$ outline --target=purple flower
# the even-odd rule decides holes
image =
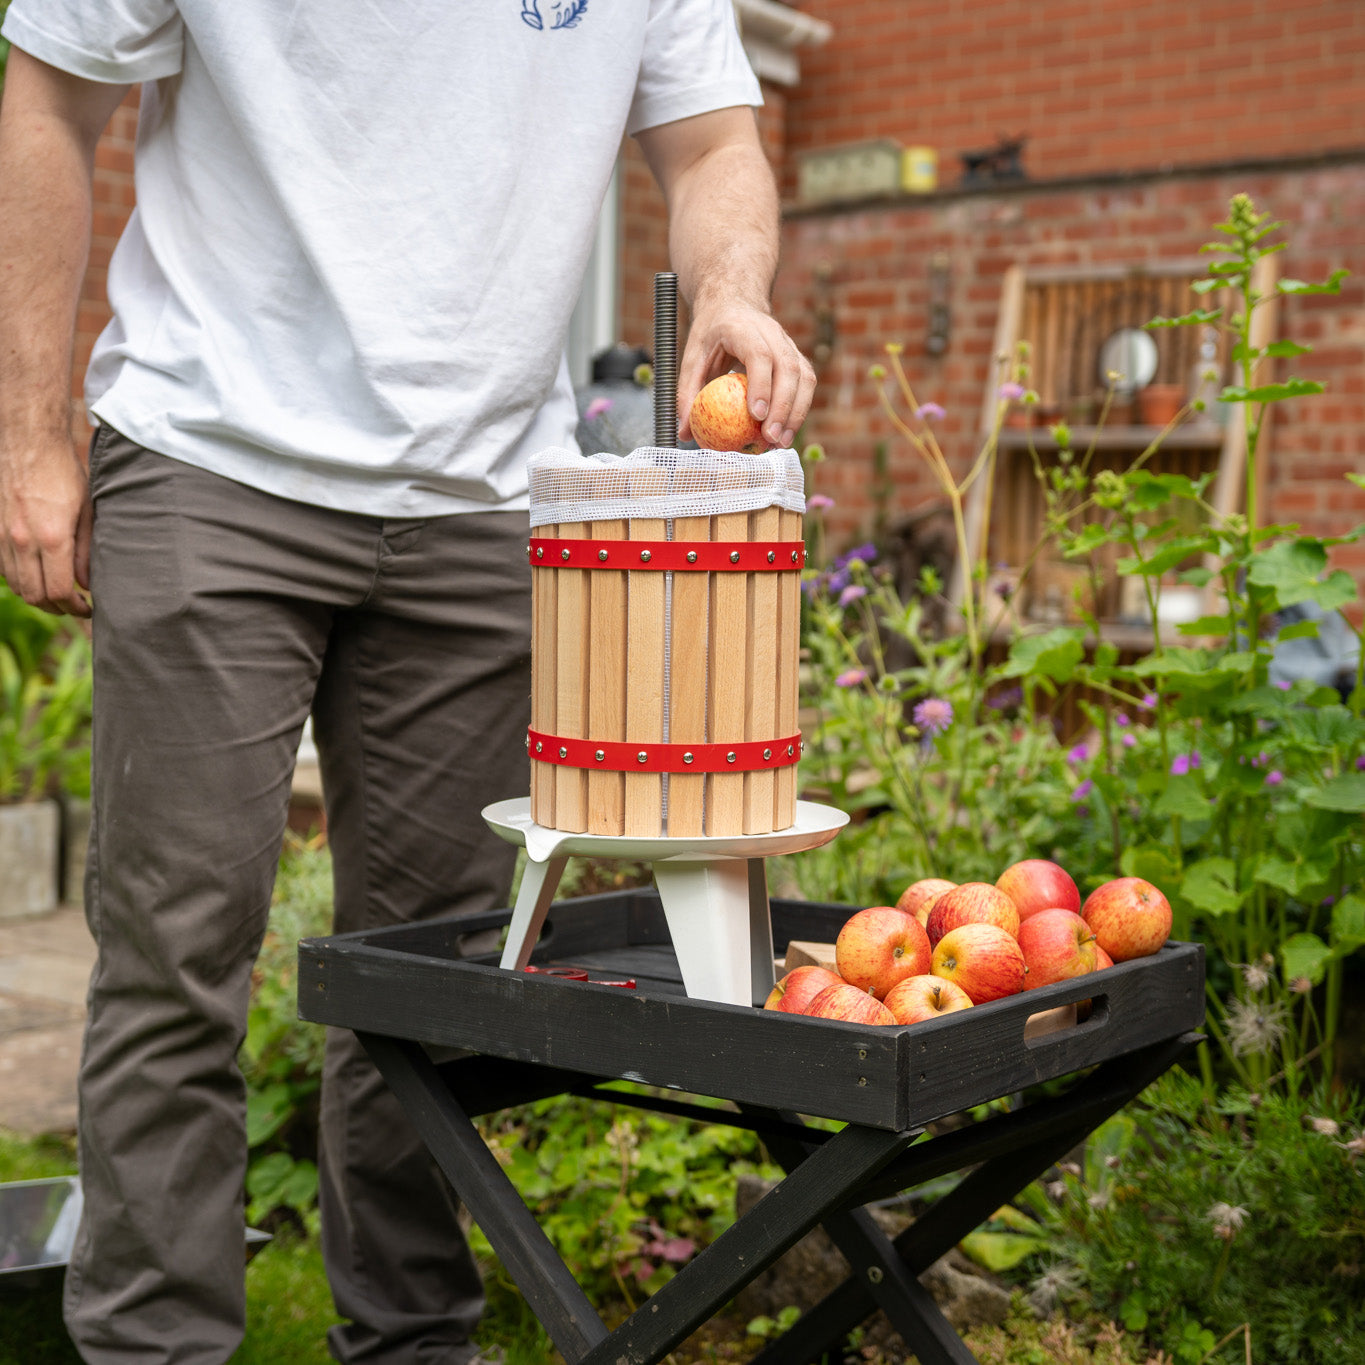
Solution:
[[[584,420],[591,422],[605,414],[613,405],[613,401],[605,397],[596,397],[587,406],[584,413]]]
[[[1121,727],[1127,727],[1130,723],[1130,719],[1126,713],[1121,712],[1116,714],[1114,718],[1117,725]]]
[[[807,500],[807,510],[812,511],[826,510],[835,507],[835,501],[829,496],[817,493],[810,496]]]
[[[1019,705],[1023,699],[1023,691],[1021,686],[1013,686],[1002,691],[989,699],[988,704],[992,709],[1002,711]]]
[[[856,559],[869,564],[877,560],[877,550],[875,545],[871,543],[866,543],[850,550],[836,560],[836,566],[844,567]]]
[[[1155,708],[1159,700],[1157,694],[1153,693],[1148,693],[1144,695],[1139,704],[1144,709],[1150,710]]]
[[[1265,782],[1267,786],[1274,787],[1280,785],[1283,781],[1283,774],[1278,770],[1272,770],[1266,775]]]
[[[953,721],[954,713],[951,703],[941,698],[931,697],[916,704],[912,713],[914,722],[926,735],[937,735],[947,730]]]
[[[915,411],[915,415],[920,421],[942,420],[946,415],[946,410],[940,405],[931,401],[920,405]]]
[[[1121,737],[1121,744],[1126,748],[1134,747],[1137,743],[1136,738],[1131,732],[1125,732]]]
[[[1091,792],[1094,788],[1094,784],[1092,779],[1087,778],[1078,785],[1073,791],[1071,795],[1071,801],[1076,802],[1083,801]]]
[[[847,670],[835,678],[835,685],[841,687],[854,687],[866,681],[868,677],[867,670],[860,668]]]
[[[842,607],[847,607],[853,602],[865,596],[868,590],[865,586],[853,584],[843,589],[838,598],[838,604]]]
[[[1070,749],[1066,756],[1068,761],[1074,765],[1087,761],[1090,755],[1087,743],[1083,742]]]
[[[1263,767],[1270,761],[1269,756],[1265,751],[1262,751],[1251,760],[1252,766],[1258,768]]]
[[[1171,775],[1178,776],[1187,774],[1193,769],[1198,769],[1201,765],[1200,757],[1196,750],[1187,755],[1177,755],[1172,761],[1170,769]]]
[[[1355,765],[1356,770],[1365,770],[1365,753],[1356,758]]]
[[[1282,691],[1289,691],[1292,687],[1292,682],[1289,680],[1285,680],[1276,680],[1273,685],[1278,689]]]
[[[840,568],[829,574],[826,585],[829,591],[833,594],[841,593],[851,582],[851,576],[847,570]]]
[[[1002,400],[1013,401],[1020,399],[1024,396],[1025,390],[1023,386],[1016,382],[1008,382],[999,386],[998,395]]]

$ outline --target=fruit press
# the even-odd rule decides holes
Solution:
[[[466,957],[463,950],[509,924],[511,911],[307,940],[300,945],[300,1013],[306,1020],[353,1029],[569,1365],[655,1365],[813,1227],[822,1224],[854,1269],[842,1285],[753,1358],[753,1365],[805,1365],[840,1349],[849,1331],[880,1307],[924,1365],[965,1365],[975,1359],[918,1281],[918,1275],[1172,1065],[1196,1039],[1204,1014],[1203,947],[1173,942],[1152,956],[915,1025],[875,1027],[687,997],[662,906],[654,892],[628,890],[550,905],[532,964],[576,966],[588,980],[502,969],[496,953]],[[477,1116],[561,1093],[753,1130],[787,1174],[780,1184],[612,1331],[605,1326],[477,1131]],[[831,939],[853,907],[777,900],[770,907],[774,946]],[[960,1170],[962,1180],[897,1238],[884,1235],[863,1206]],[[1016,1106],[937,1135],[934,1122],[1009,1095]],[[1026,1038],[1029,1017],[1077,1003],[1082,1022]],[[838,1132],[810,1126],[808,1116],[843,1121]],[[694,1104],[687,1095],[729,1101],[730,1110]],[[634,977],[634,990],[593,982]],[[621,1080],[637,1083],[633,1093],[603,1087]],[[1038,1086],[1072,1076],[1068,1088]]]

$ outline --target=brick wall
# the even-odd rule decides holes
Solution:
[[[798,9],[831,22],[835,32],[823,48],[801,53],[802,78],[789,100],[787,190],[794,191],[795,153],[878,136],[939,147],[949,181],[957,177],[956,152],[990,146],[1002,135],[1027,135],[1025,165],[1035,178],[1207,162],[1365,144],[1365,4],[1355,0],[1086,0],[801,0]]]
[[[1001,280],[1009,264],[1073,264],[1189,258],[1235,193],[1243,191],[1287,223],[1291,247],[1282,257],[1284,275],[1316,280],[1342,264],[1355,270],[1339,296],[1284,299],[1280,331],[1315,348],[1279,371],[1325,381],[1328,394],[1282,405],[1276,416],[1266,474],[1266,517],[1297,521],[1314,534],[1339,534],[1365,519],[1365,494],[1341,478],[1349,470],[1365,470],[1365,167],[1365,160],[1316,169],[1153,179],[1118,185],[1015,190],[791,216],[784,231],[784,262],[774,297],[778,314],[808,354],[814,341],[814,312],[822,297],[833,308],[837,335],[804,436],[825,446],[830,459],[816,471],[816,488],[837,500],[828,520],[834,545],[860,540],[873,523],[878,445],[884,445],[890,518],[933,501],[936,487],[914,453],[896,438],[879,407],[868,371],[888,341],[904,343],[904,361],[919,401],[935,400],[948,411],[938,428],[945,453],[960,475],[977,446],[978,415],[991,368]],[[946,253],[950,267],[951,340],[945,354],[931,359],[924,348],[928,311],[928,261],[935,252]],[[1365,545],[1338,549],[1336,561],[1365,581]]]

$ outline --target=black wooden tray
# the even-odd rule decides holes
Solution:
[[[684,995],[657,894],[642,889],[581,898],[553,905],[532,963],[585,966],[596,974],[635,977],[636,990],[502,970],[488,942],[510,919],[511,910],[301,941],[298,1011],[309,1021],[605,1078],[618,1078],[897,1132],[1201,1028],[1204,1018],[1204,955],[1202,945],[1172,942],[1153,956],[912,1026],[865,1026],[690,999]],[[776,899],[771,906],[774,946],[780,957],[790,940],[831,941],[856,907]],[[1082,1001],[1092,1002],[1085,1022],[1026,1041],[1024,1024],[1036,1013]]]

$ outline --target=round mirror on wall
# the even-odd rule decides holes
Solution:
[[[1102,385],[1107,387],[1113,382],[1116,398],[1128,399],[1154,379],[1158,366],[1158,353],[1156,343],[1149,333],[1137,327],[1123,327],[1110,334],[1100,346],[1098,354],[1098,376]],[[1111,380],[1111,374],[1118,374],[1118,380]]]

